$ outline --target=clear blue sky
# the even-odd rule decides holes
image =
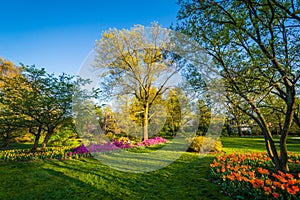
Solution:
[[[71,74],[77,74],[81,64],[92,49],[96,40],[100,39],[101,33],[109,28],[129,28],[136,24],[141,24],[147,27],[151,22],[156,21],[165,28],[176,22],[176,17],[179,6],[176,4],[177,0],[106,0],[4,0],[0,0],[0,7],[1,12],[0,23],[0,57],[13,61],[16,64],[22,63],[28,65],[34,64],[38,67],[44,67],[48,72],[58,74],[65,72]]]

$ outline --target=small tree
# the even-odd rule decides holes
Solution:
[[[72,96],[79,87],[74,87],[79,84],[85,84],[86,80],[75,79],[75,77],[64,74],[56,77],[52,74],[48,74],[44,69],[38,69],[34,67],[22,66],[22,74],[12,77],[6,77],[2,79],[4,83],[1,92],[2,92],[1,101],[2,105],[8,108],[13,114],[21,119],[22,124],[15,122],[14,125],[27,128],[31,134],[35,136],[35,142],[32,150],[35,151],[39,142],[42,133],[45,132],[45,137],[41,147],[44,149],[52,135],[55,133],[55,129],[65,123],[69,123],[70,119],[72,116]]]

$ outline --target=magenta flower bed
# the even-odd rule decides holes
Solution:
[[[83,144],[75,148],[69,152],[68,151],[67,156],[72,157],[75,155],[91,156],[91,153],[102,152],[107,152],[120,149],[125,149],[137,147],[148,146],[164,143],[168,142],[168,140],[164,139],[161,137],[154,137],[156,138],[149,139],[139,143],[136,145],[132,145],[131,143],[125,142],[122,140],[118,141],[117,139],[112,139],[112,142],[108,142],[104,144],[92,144],[88,146],[87,147]]]
[[[164,139],[161,137],[157,137],[143,141],[138,144],[138,146],[149,146],[157,144],[164,143],[168,142],[168,140]]]

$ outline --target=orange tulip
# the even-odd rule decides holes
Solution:
[[[249,172],[250,179],[251,177],[253,179],[255,175],[255,171],[253,171]]]
[[[264,181],[260,179],[255,179],[255,183],[259,185],[260,186],[264,186]]]
[[[265,181],[267,185],[272,185],[272,181],[269,179],[268,179]]]
[[[221,171],[223,173],[226,171],[223,165]]]
[[[235,177],[231,175],[227,175],[227,178],[232,181],[236,180],[235,179]]]
[[[294,177],[292,174],[286,173],[286,177],[287,177],[291,179],[295,178]]]
[[[243,180],[246,182],[250,182],[250,181],[247,177],[243,177]]]
[[[272,183],[274,184],[273,185],[276,187],[280,188],[281,187],[281,183],[276,181]]]
[[[264,174],[268,174],[270,172],[266,169],[264,169],[259,167],[258,170],[259,173]]]
[[[297,192],[290,188],[287,188],[287,192],[293,195],[295,195]]]
[[[299,187],[297,186],[292,186],[292,188],[296,193],[299,192]]]
[[[294,179],[290,180],[288,180],[288,184],[292,185],[296,184],[296,180]]]
[[[273,197],[277,199],[279,196],[279,194],[275,192],[271,194],[274,196]]]
[[[269,187],[264,186],[265,195],[266,194],[270,194],[271,192],[271,188]]]

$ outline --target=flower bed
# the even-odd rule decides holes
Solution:
[[[75,148],[69,147],[50,147],[43,151],[32,152],[29,150],[22,150],[18,149],[14,150],[6,150],[0,151],[0,162],[23,161],[43,160],[48,159],[67,159],[72,158],[91,157],[92,153],[113,151],[123,149],[133,148],[158,144],[165,143],[169,141],[159,137],[154,137],[156,138],[149,139],[139,143],[136,145],[131,144],[128,140],[122,140],[113,139],[112,142],[107,142],[104,144],[92,144],[86,147],[83,144]]]
[[[156,137],[144,141],[137,144],[138,145],[134,145],[127,139],[122,139],[118,140],[113,138],[111,142],[107,142],[103,144],[91,144],[88,146],[84,146],[83,144],[73,149],[67,154],[68,156],[73,158],[80,157],[90,157],[91,153],[106,152],[118,150],[123,149],[127,149],[141,147],[145,146],[146,147],[153,145],[160,144],[168,142],[169,141],[160,137]]]
[[[30,150],[26,149],[6,150],[0,151],[0,162],[23,161],[44,160],[47,159],[64,159],[68,157],[67,152],[71,150],[73,148],[71,147],[50,147],[43,151],[31,152]]]
[[[165,139],[164,139],[161,137],[153,137],[155,138],[148,139],[141,142],[136,145],[139,146],[149,146],[157,144],[165,143],[169,141]]]
[[[227,155],[221,155],[216,158],[210,166],[212,170],[210,174],[213,181],[219,185],[226,194],[236,199],[300,199],[300,194],[299,188],[300,186],[300,174],[291,173],[275,172],[273,164],[271,160],[266,153],[262,153],[242,154],[235,153]],[[299,162],[300,155],[292,154],[294,155],[289,156],[289,163],[298,164]]]

